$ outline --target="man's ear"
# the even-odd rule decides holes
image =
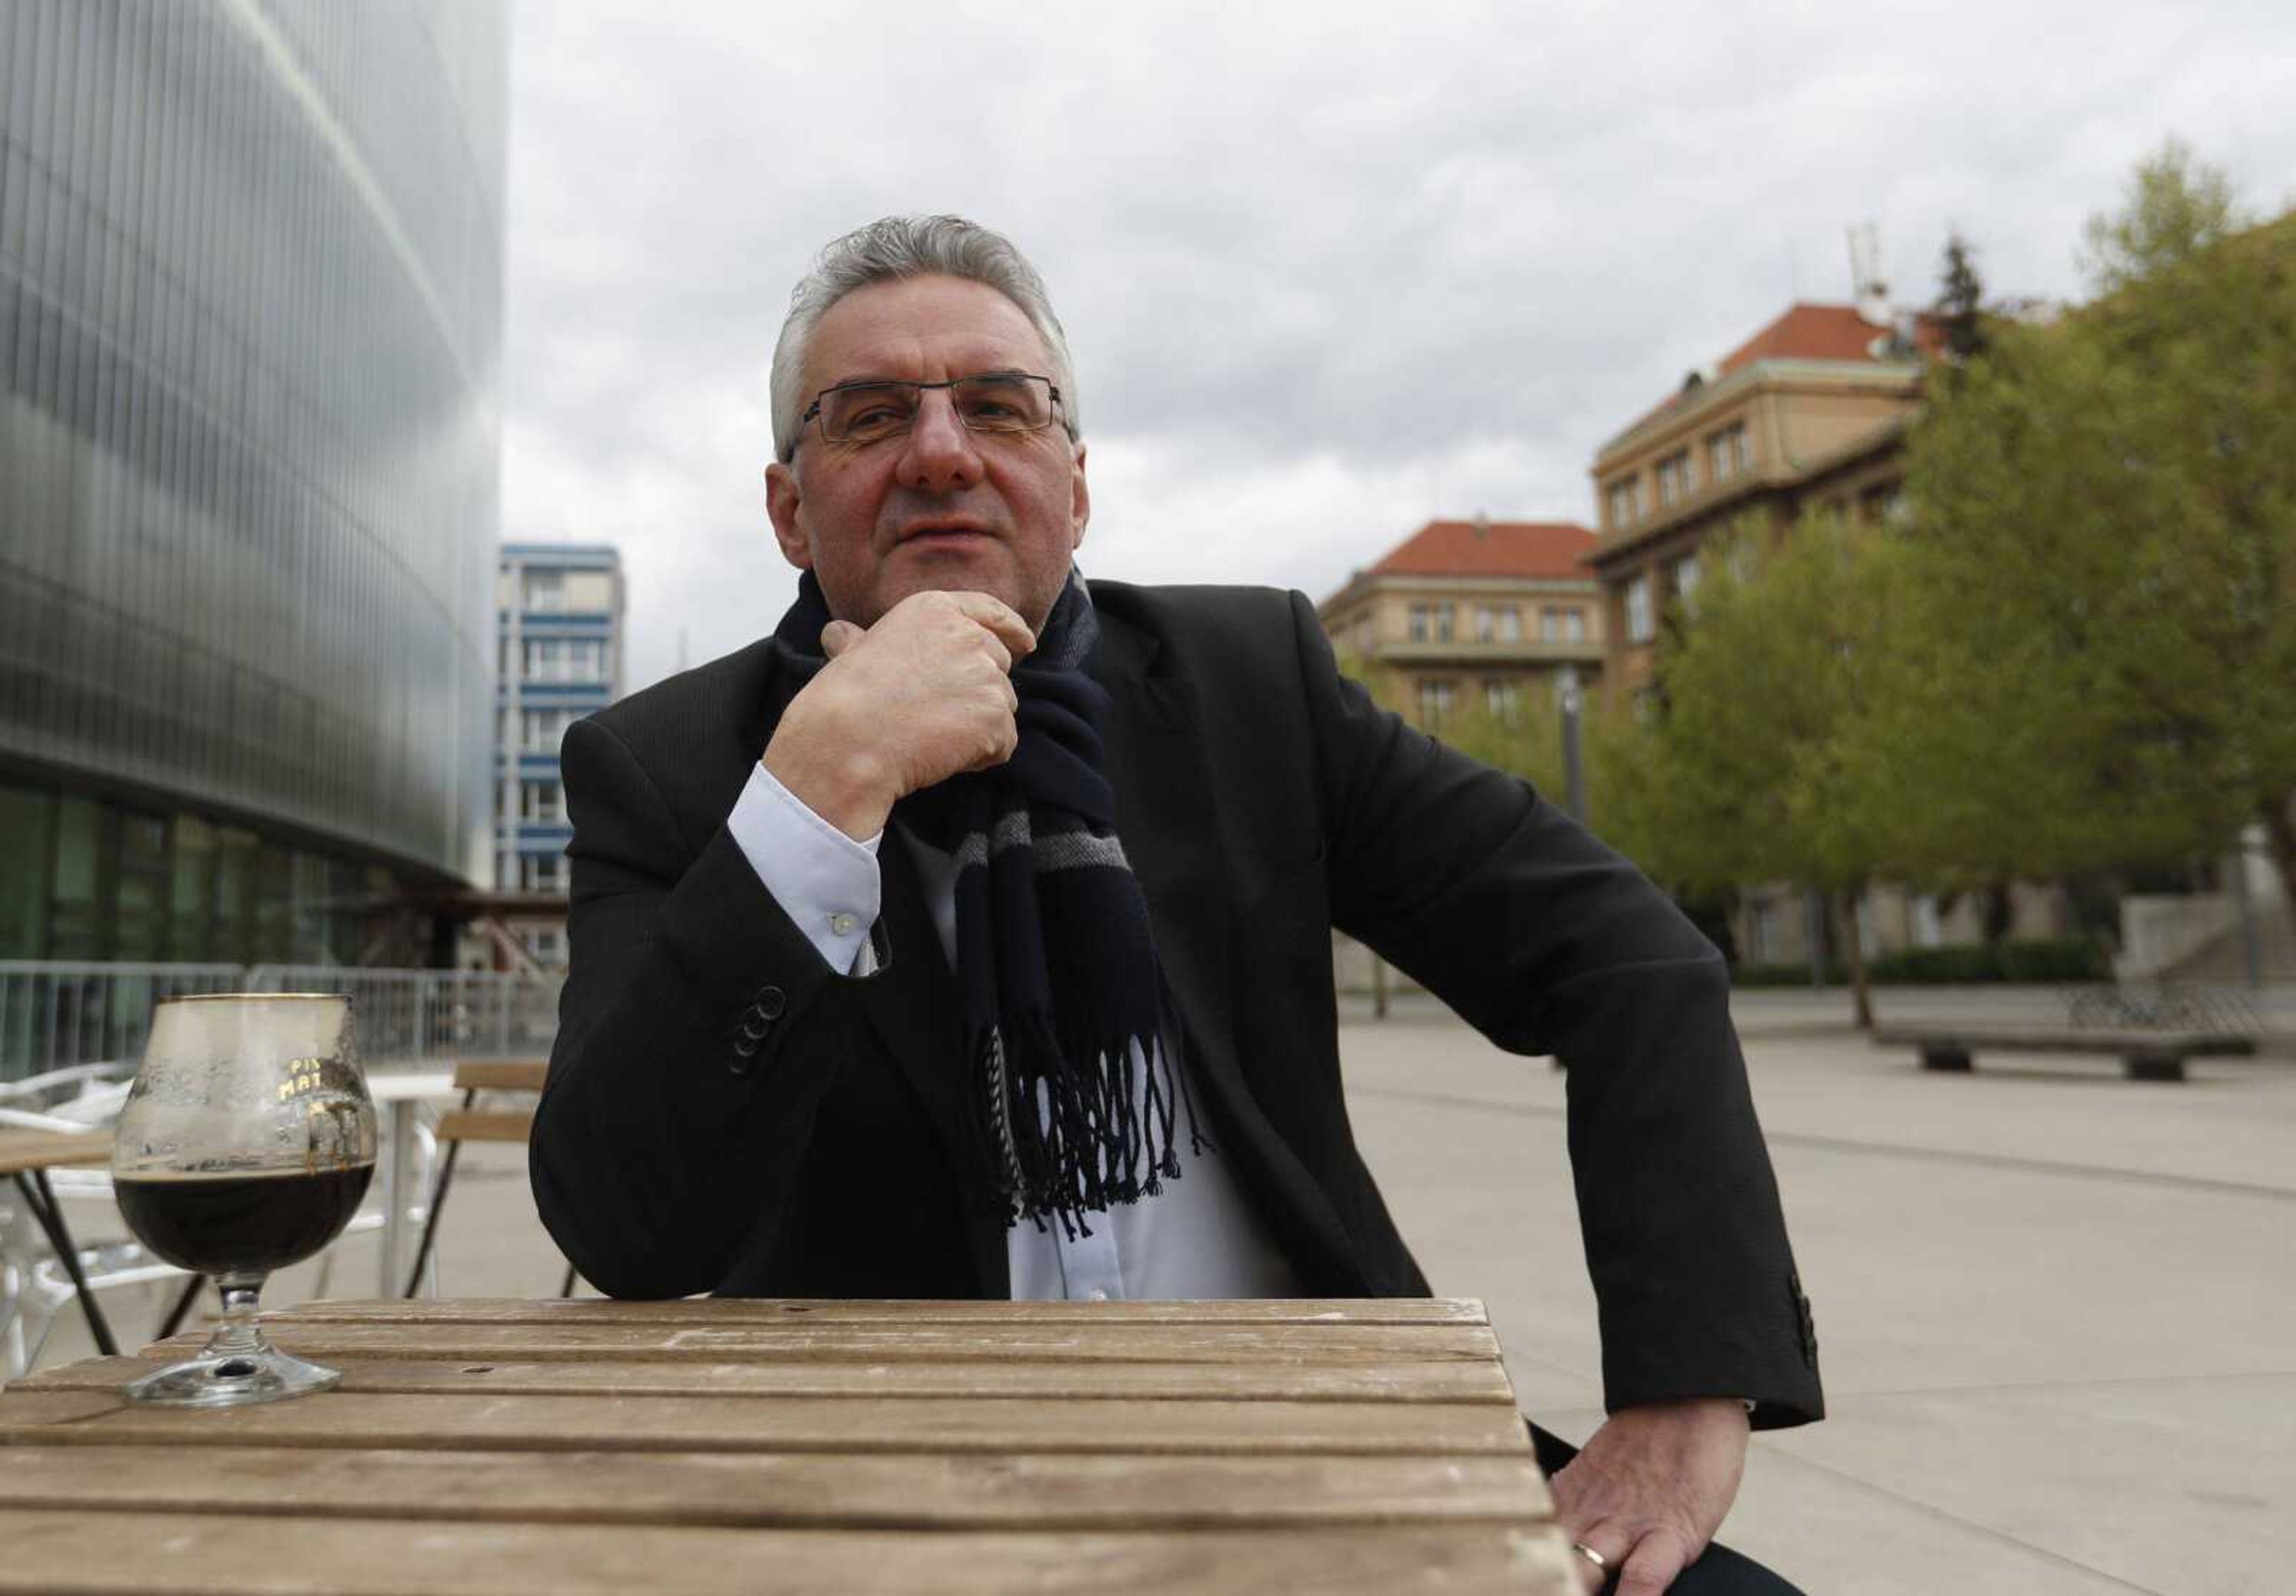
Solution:
[[[1072,550],[1081,546],[1090,514],[1090,495],[1086,470],[1086,447],[1081,441],[1074,446],[1071,479],[1072,486]]]
[[[800,571],[811,569],[814,562],[809,542],[800,527],[799,511],[801,497],[793,466],[777,461],[767,467],[765,475],[767,492],[767,508],[776,541],[787,563]]]

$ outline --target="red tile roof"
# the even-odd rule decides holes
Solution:
[[[1475,522],[1442,520],[1431,522],[1374,564],[1365,574],[1461,577],[1504,577],[1570,580],[1587,578],[1591,573],[1583,562],[1598,543],[1597,533],[1577,523],[1490,522]]]
[[[1873,361],[1877,341],[1888,337],[1890,331],[1867,321],[1854,306],[1797,302],[1716,364],[1707,380],[1717,381],[1756,362],[1767,359],[1798,359]],[[1945,335],[1940,319],[1926,312],[1916,312],[1913,326],[1914,342],[1924,358],[1934,358],[1943,352]],[[1673,408],[1686,396],[1679,390],[1634,422],[1636,428]]]
[[[1718,363],[1718,374],[1726,374],[1760,359],[1775,358],[1863,360],[1874,358],[1873,345],[1890,332],[1866,320],[1853,306],[1798,302]],[[1937,317],[1917,312],[1914,323],[1914,341],[1924,356],[1935,357],[1944,349],[1944,330]]]

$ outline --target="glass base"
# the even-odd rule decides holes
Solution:
[[[192,1407],[217,1407],[276,1401],[331,1388],[341,1382],[341,1371],[295,1357],[266,1344],[252,1350],[206,1354],[168,1366],[130,1384],[124,1392],[129,1400],[141,1403]]]

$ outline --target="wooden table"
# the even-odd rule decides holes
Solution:
[[[280,1345],[346,1370],[335,1392],[219,1412],[133,1407],[119,1397],[123,1382],[198,1345],[196,1336],[43,1373],[0,1393],[0,1591],[578,1592],[600,1590],[886,1592],[1513,1592],[1575,1596],[1578,1586],[1482,1306],[1464,1300],[1119,1304],[543,1301],[316,1303],[268,1318]]]
[[[29,1211],[41,1226],[55,1255],[72,1283],[95,1345],[107,1355],[118,1352],[112,1334],[82,1270],[78,1249],[45,1175],[51,1168],[109,1165],[113,1139],[110,1132],[62,1132],[0,1127],[0,1174],[12,1176]]]

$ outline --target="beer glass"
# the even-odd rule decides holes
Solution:
[[[254,1315],[264,1278],[313,1255],[334,1239],[357,1208],[373,1175],[377,1138],[375,1112],[357,1057],[348,998],[332,994],[221,994],[163,998],[155,1009],[141,1065],[118,1123],[111,1165],[122,1217],[152,1253],[170,1263],[212,1278],[220,1290],[226,1317],[201,1353],[137,1380],[127,1391],[137,1402],[203,1407],[258,1403],[327,1388],[340,1381],[340,1372],[287,1354],[267,1342]]]

